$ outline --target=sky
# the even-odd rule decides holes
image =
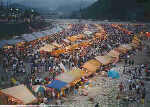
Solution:
[[[35,0],[8,0],[9,1],[12,3],[24,1],[37,1]],[[98,0],[69,0],[70,1],[93,1],[93,2]],[[40,0],[45,2],[48,1],[56,1],[54,0]],[[6,2],[7,0],[6,0],[2,0]],[[67,0],[65,0],[67,1],[69,1]],[[60,1],[61,1],[62,0],[60,0]]]

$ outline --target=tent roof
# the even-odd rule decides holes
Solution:
[[[57,76],[56,79],[61,80],[59,81],[63,81],[67,83],[70,83],[75,79],[73,75],[71,75],[67,72],[66,72],[64,73],[63,73]]]
[[[51,82],[53,83],[48,84],[47,87],[54,88],[60,90],[62,90],[60,89],[64,87],[68,84],[67,83],[59,80],[55,80],[53,81]]]
[[[127,48],[125,49],[129,50],[132,50],[132,46],[129,45],[131,44],[124,44],[119,47]]]
[[[56,78],[59,80],[63,81],[67,83],[71,83],[73,81],[82,77],[82,73],[80,69],[78,68],[77,68],[73,70],[72,71],[63,73],[57,76]]]
[[[130,46],[134,47],[132,48],[137,48],[138,46],[138,44],[132,43],[130,43]]]
[[[112,50],[106,55],[113,57],[119,57],[120,53],[118,51]]]
[[[77,68],[75,70],[74,68],[71,72],[67,72],[70,73],[68,74],[74,77],[76,79],[74,80],[81,78],[82,76],[81,69]]]
[[[117,51],[121,53],[125,53],[129,50],[121,46],[117,47],[119,48],[115,48],[115,51]]]
[[[83,68],[87,69],[89,72],[96,72],[97,68],[98,70],[101,65],[102,64],[98,61],[93,59],[94,60],[91,60],[87,62],[83,65]]]
[[[113,62],[114,58],[107,55],[103,56],[99,56],[95,57],[98,61],[104,65],[105,65],[109,64]]]
[[[29,104],[36,100],[36,98],[28,89],[25,85],[18,85],[20,86],[15,86],[13,87],[0,90],[1,92],[7,95],[9,95],[19,100],[20,100],[25,104]]]
[[[52,52],[52,50],[56,47],[54,45],[48,44],[44,46],[39,49],[39,51]]]

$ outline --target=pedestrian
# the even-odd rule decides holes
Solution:
[[[98,102],[95,106],[95,107],[99,107],[99,103]]]
[[[133,59],[131,63],[132,65],[133,67],[134,65],[134,61]]]

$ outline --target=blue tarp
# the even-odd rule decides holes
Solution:
[[[51,81],[53,82],[49,84],[45,87],[54,88],[58,90],[62,90],[60,89],[64,87],[68,84],[67,83],[59,80],[53,80],[55,81]]]
[[[108,77],[110,77],[114,79],[116,79],[120,78],[120,77],[119,73],[114,70],[110,70],[108,73]]]

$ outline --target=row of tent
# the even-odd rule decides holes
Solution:
[[[119,47],[112,50],[107,54],[103,56],[99,56],[95,57],[95,59],[90,60],[85,63],[83,63],[85,64],[81,67],[85,69],[84,70],[78,69],[80,68],[75,68],[75,69],[69,72],[65,72],[61,74],[56,77],[56,80],[52,81],[53,82],[49,84],[45,87],[54,88],[58,90],[62,90],[61,89],[75,85],[76,83],[80,81],[81,77],[90,76],[90,75],[95,73],[96,71],[100,69],[100,67],[104,65],[104,66],[112,63],[117,63],[119,60],[120,55],[127,53],[129,51],[138,47],[138,44],[131,43],[129,44],[120,45]],[[115,72],[113,71],[110,71],[110,75],[112,75],[112,72]]]
[[[115,62],[117,58],[118,59],[119,59],[119,55],[124,54],[133,49],[138,48],[139,43],[129,43],[131,44],[126,44],[119,46],[119,47],[112,50],[106,55],[104,56],[98,56],[91,60],[87,62],[82,66],[87,71],[76,68],[69,72],[65,72],[57,76],[56,79],[47,85],[45,86],[47,87],[57,89],[58,91],[62,91],[61,90],[76,84],[77,83],[81,80],[81,77],[88,76],[95,73],[101,66],[110,64]],[[20,86],[17,86],[0,90],[0,101],[3,101],[5,100],[5,96],[12,98],[18,102],[18,104],[30,104],[36,101],[37,101],[36,97],[29,91],[27,87],[23,85],[18,85]],[[110,71],[108,74],[108,76],[112,76],[112,78],[117,77],[119,77],[120,76],[116,73],[114,76],[114,71]],[[4,103],[2,104],[7,104],[7,100],[6,103],[2,102]]]

